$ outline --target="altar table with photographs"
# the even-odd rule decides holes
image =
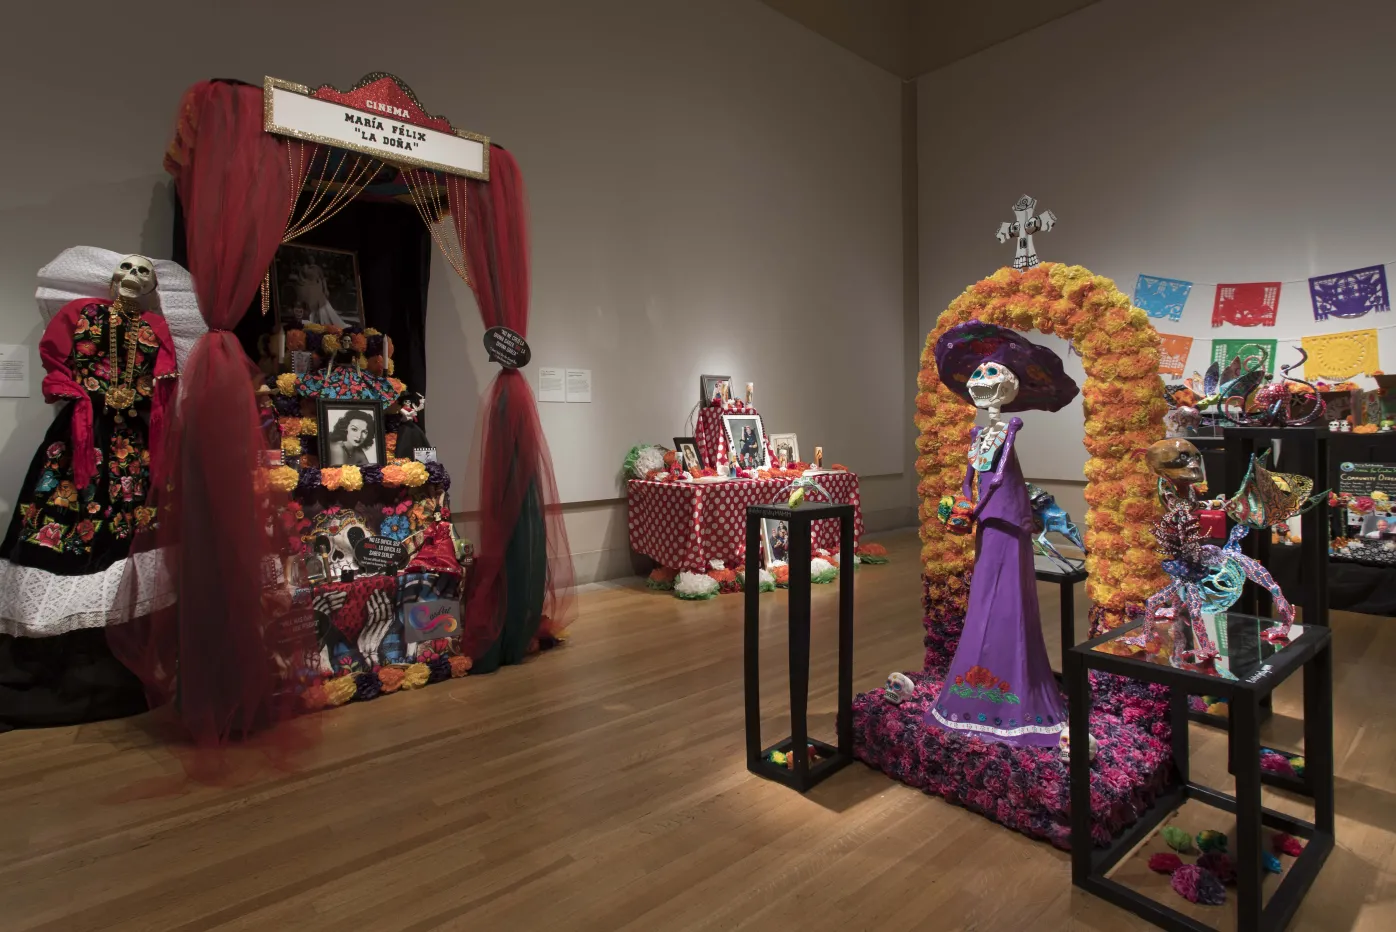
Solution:
[[[728,569],[740,569],[745,553],[745,517],[747,505],[769,504],[790,481],[782,479],[706,482],[631,480],[628,485],[628,527],[632,550],[650,557],[663,567],[700,573],[708,571],[710,560],[721,559]],[[850,472],[835,472],[812,477],[838,504],[851,504],[854,509],[855,545],[863,532],[858,477]],[[839,544],[839,521],[831,520],[813,524],[813,548],[835,551]]]

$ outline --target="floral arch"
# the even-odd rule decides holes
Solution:
[[[1165,583],[1150,527],[1157,514],[1156,481],[1142,457],[1143,450],[1165,434],[1161,421],[1168,408],[1159,374],[1159,336],[1147,318],[1112,281],[1079,266],[1045,263],[1021,272],[1006,267],[969,287],[941,314],[922,351],[916,407],[922,558],[928,612],[962,617],[967,609],[968,575],[974,561],[973,537],[948,534],[935,513],[942,493],[960,489],[975,411],[941,384],[934,361],[934,346],[945,329],[973,319],[1025,331],[1033,330],[1069,339],[1083,360],[1087,380],[1082,388],[1085,418],[1087,529],[1087,591],[1092,601],[1092,632],[1113,628],[1126,621],[1127,606],[1139,606]]]

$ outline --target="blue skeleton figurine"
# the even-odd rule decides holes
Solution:
[[[1084,541],[1080,531],[1067,512],[1058,504],[1050,492],[1031,483],[1026,483],[1034,520],[1036,535],[1033,540],[1034,552],[1045,556],[1060,567],[1069,572],[1080,568],[1080,562],[1074,562],[1063,556],[1047,538],[1049,532],[1059,533],[1080,550],[1085,551]]]

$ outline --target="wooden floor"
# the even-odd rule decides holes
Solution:
[[[773,930],[1120,930],[1152,927],[1071,887],[1067,855],[854,765],[804,797],[746,774],[742,760],[741,597],[688,604],[635,583],[587,590],[569,645],[525,665],[325,713],[323,741],[296,773],[267,775],[239,788],[186,787],[171,793],[177,763],[132,721],[0,736],[0,931],[193,930],[639,930],[756,929]],[[1337,615],[1335,625],[1339,846],[1290,928],[1298,930],[1396,930],[1396,620]],[[921,637],[916,539],[909,533],[886,538],[894,563],[858,571],[855,688],[878,686],[890,670],[920,667]],[[766,740],[785,735],[784,593],[763,596]],[[827,735],[831,727],[834,677],[833,586],[818,591],[811,710]],[[1193,726],[1194,774],[1225,788],[1224,741],[1216,731]],[[1277,694],[1272,741],[1297,737],[1300,694],[1295,683]],[[1266,791],[1268,805],[1304,812],[1303,804]],[[1056,618],[1055,590],[1043,586],[1043,617]],[[1229,906],[1204,913],[1223,928],[1231,926]],[[1055,622],[1045,632],[1053,657],[1059,657]]]

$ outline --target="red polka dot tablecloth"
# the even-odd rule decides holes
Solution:
[[[784,478],[706,483],[636,480],[628,482],[628,523],[631,549],[651,557],[664,567],[705,573],[712,559],[721,559],[728,568],[737,569],[745,559],[745,517],[747,505],[770,503],[777,492],[789,484]],[[817,481],[837,503],[854,505],[854,537],[856,545],[863,531],[857,475],[842,472],[817,476]],[[839,521],[830,519],[813,523],[813,547],[836,551],[839,543]]]

